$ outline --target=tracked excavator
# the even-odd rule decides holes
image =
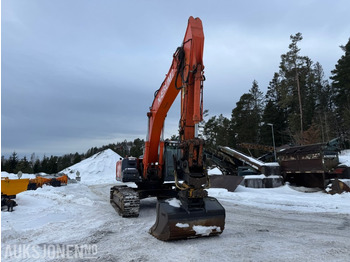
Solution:
[[[143,157],[138,158],[132,157],[127,157],[117,162],[116,167],[116,177],[119,182],[134,182],[138,187],[131,187],[124,184],[111,187],[110,193],[110,202],[122,217],[135,217],[139,216],[140,199],[151,197],[157,197],[156,216],[156,221],[149,231],[155,237],[164,241],[219,235],[223,232],[225,223],[225,208],[214,198],[209,196],[205,189],[209,187],[209,180],[203,157],[203,151],[204,141],[198,137],[198,125],[203,117],[203,91],[204,71],[203,58],[204,36],[201,19],[190,17],[182,45],[176,49],[170,69],[159,89],[155,93],[153,102],[148,113],[148,130]],[[164,141],[163,136],[164,122],[168,111],[179,93],[181,93],[181,115],[178,141]]]

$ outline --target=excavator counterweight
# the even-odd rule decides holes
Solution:
[[[181,46],[177,48],[173,56],[173,62],[165,79],[156,93],[148,114],[148,129],[143,158],[128,157],[117,162],[116,169],[116,179],[121,182],[136,182],[137,188],[115,186],[111,188],[110,201],[113,207],[124,217],[137,217],[139,211],[140,199],[153,196],[158,198],[156,212],[157,216],[156,221],[150,230],[151,235],[159,239],[165,241],[216,235],[220,235],[224,231],[225,217],[225,210],[215,198],[208,197],[208,192],[204,189],[209,188],[209,178],[207,173],[203,156],[204,140],[197,137],[198,124],[203,118],[203,91],[204,71],[203,58],[204,36],[201,19],[190,17],[184,39]],[[162,136],[165,118],[172,104],[181,91],[181,115],[178,141],[163,141]],[[173,181],[173,183],[163,183],[166,181]]]

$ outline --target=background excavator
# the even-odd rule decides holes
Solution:
[[[110,193],[110,202],[122,217],[137,217],[139,213],[140,199],[151,197],[158,197],[156,210],[157,214],[156,221],[149,231],[153,236],[164,241],[222,234],[224,229],[225,219],[225,210],[215,198],[209,197],[205,189],[209,187],[209,179],[203,157],[203,151],[204,141],[197,136],[198,130],[198,124],[203,118],[203,91],[204,71],[203,59],[204,35],[201,19],[190,17],[182,45],[175,51],[170,69],[159,89],[155,93],[155,97],[148,113],[148,130],[143,157],[127,157],[117,162],[116,166],[117,172],[116,177],[119,182],[136,182],[137,188],[120,185],[112,187]],[[163,136],[164,121],[169,110],[177,96],[181,91],[181,113],[179,133],[179,141],[164,141]]]

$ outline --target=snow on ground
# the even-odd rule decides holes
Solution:
[[[236,261],[346,261],[350,256],[349,244],[350,234],[350,193],[331,195],[320,192],[306,193],[298,191],[287,185],[278,188],[264,189],[256,189],[239,186],[235,192],[229,192],[224,189],[209,189],[209,195],[217,198],[226,210],[226,228],[220,236],[171,242],[161,242],[147,232],[155,221],[156,198],[141,200],[140,216],[136,218],[120,218],[109,203],[109,188],[115,184],[115,163],[120,157],[109,149],[64,170],[73,179],[77,170],[81,175],[81,182],[60,187],[45,186],[34,191],[23,192],[17,195],[15,212],[1,212],[1,257],[3,261],[158,261]],[[170,203],[177,204],[174,198]],[[350,158],[350,152],[344,158]]]
[[[347,193],[332,195],[327,194],[321,191],[309,193],[301,192],[294,189],[288,185],[285,185],[277,188],[261,189],[249,188],[239,185],[235,192],[229,192],[225,189],[209,189],[209,195],[234,204],[241,204],[252,207],[266,208],[272,210],[279,210],[303,212],[330,212],[335,213],[350,214],[350,193]]]

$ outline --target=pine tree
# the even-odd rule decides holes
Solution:
[[[253,105],[251,119],[256,124],[255,127],[257,129],[256,136],[254,139],[255,144],[256,143],[260,143],[260,127],[262,119],[263,109],[264,107],[263,92],[261,92],[259,88],[258,83],[255,79],[252,84],[252,86],[249,92],[252,96],[253,100]]]
[[[54,174],[58,172],[58,157],[56,156],[51,155],[51,156],[48,162],[48,173],[50,174]]]
[[[41,162],[41,167],[40,172],[49,173],[49,158],[44,155],[43,158],[43,160]]]
[[[74,157],[73,164],[79,163],[82,159],[80,154],[77,152],[74,154]]]
[[[271,127],[266,124],[269,123],[273,124],[274,128],[274,132],[276,147],[284,144],[288,144],[290,141],[286,131],[288,127],[288,117],[287,109],[283,107],[283,103],[282,99],[283,97],[282,88],[280,74],[275,72],[272,80],[270,81],[265,98],[265,103],[266,105],[263,111],[262,120],[263,124],[261,127],[261,143],[265,145],[272,145]]]
[[[324,73],[321,65],[317,62],[313,68],[314,79],[315,93],[315,104],[313,120],[313,125],[315,125],[320,133],[320,142],[326,142],[331,140],[331,138],[335,137],[334,128],[337,125],[334,121],[334,112],[333,100],[334,94],[332,89],[327,80],[324,79]]]
[[[292,42],[289,46],[289,51],[285,54],[281,55],[281,60],[279,73],[280,79],[280,85],[278,89],[281,96],[281,98],[279,102],[285,113],[288,117],[288,130],[292,139],[293,139],[296,144],[303,144],[303,131],[307,129],[311,126],[313,118],[315,103],[315,99],[314,95],[315,91],[314,84],[314,77],[312,69],[313,63],[309,57],[300,55],[300,49],[297,44],[303,39],[301,33],[297,33],[296,35],[290,35]]]
[[[289,46],[289,51],[281,56],[280,73],[283,77],[283,103],[284,107],[288,108],[290,116],[290,121],[293,126],[298,126],[298,128],[292,128],[295,133],[299,128],[301,134],[303,131],[303,116],[301,86],[301,77],[300,75],[305,62],[305,58],[299,55],[300,50],[297,44],[303,39],[301,33],[297,33],[295,36],[291,35],[290,38],[292,42]],[[299,126],[297,125],[296,120],[298,114],[296,112],[296,108],[297,104],[299,109]]]
[[[5,169],[7,160],[6,160],[4,156],[2,154],[1,159],[1,171],[7,171]]]
[[[217,131],[217,121],[216,116],[214,116],[210,118],[206,122],[203,128],[203,135],[206,142],[206,146],[209,147],[213,147],[216,145]]]
[[[340,58],[335,66],[335,70],[331,71],[332,75],[331,77],[332,83],[332,87],[335,94],[334,101],[336,109],[338,123],[340,124],[340,128],[339,133],[344,133],[349,132],[350,128],[350,37],[348,42],[345,46],[341,46],[341,48],[344,52],[344,55]]]
[[[217,132],[216,143],[217,145],[226,146],[230,146],[234,143],[233,139],[235,138],[231,135],[230,128],[231,130],[230,121],[230,120],[222,115],[221,113],[217,119]]]
[[[38,159],[37,158],[33,166],[33,173],[35,174],[41,172],[41,161]]]
[[[18,158],[17,153],[15,152],[13,152],[11,156],[9,158],[8,165],[9,163],[8,170],[7,172],[12,173],[14,173],[15,170],[19,161]]]
[[[259,88],[258,83],[255,79],[252,84],[252,86],[249,92],[252,96],[254,103],[253,109],[256,115],[261,115],[264,105],[263,97],[263,93]]]
[[[206,147],[210,148],[214,148],[220,145],[223,146],[234,146],[235,144],[235,139],[233,133],[232,135],[232,130],[231,121],[227,118],[220,114],[218,117],[214,116],[209,119],[205,124],[203,128],[203,136],[206,142]]]
[[[237,141],[239,143],[257,143],[259,125],[260,125],[259,117],[254,110],[255,101],[253,95],[250,93],[246,93],[241,96],[239,101],[236,103],[236,107],[232,110],[231,119],[234,131],[236,135]]]
[[[59,171],[64,169],[72,165],[73,163],[71,155],[67,154],[64,155],[59,159],[58,164],[58,169]]]
[[[15,170],[14,168],[14,173],[18,173],[20,171],[23,173],[32,173],[33,171],[32,167],[31,169],[30,161],[29,163],[26,157],[27,156],[24,156],[23,159],[20,160],[16,166]]]
[[[142,140],[138,138],[136,138],[133,143],[133,145],[130,150],[130,154],[131,156],[138,157],[142,155],[143,153],[144,140]]]

